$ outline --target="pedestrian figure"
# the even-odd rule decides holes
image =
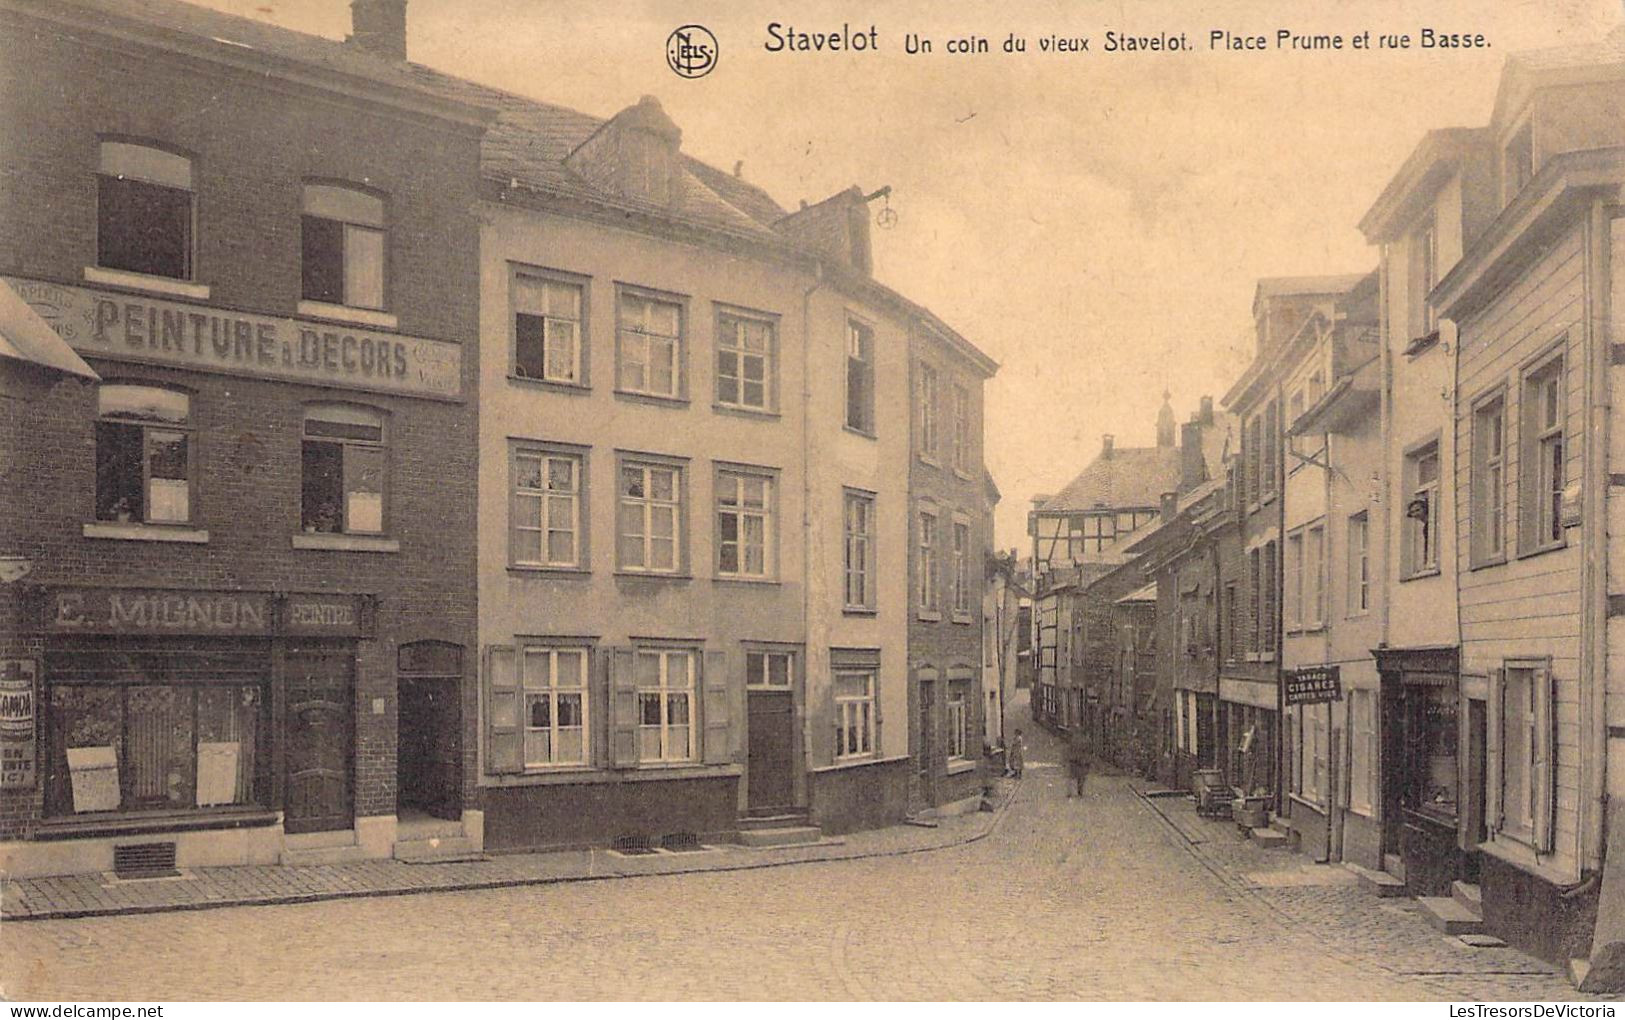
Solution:
[[[1005,776],[1020,779],[1023,773],[1024,763],[1025,742],[1022,729],[1017,729],[1007,748]]]
[[[1090,757],[1081,725],[1070,733],[1067,759],[1068,773],[1068,797],[1077,796],[1081,797],[1089,769]]]

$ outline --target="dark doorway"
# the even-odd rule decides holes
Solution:
[[[794,798],[792,766],[794,729],[793,693],[789,690],[751,689],[747,693],[748,716],[748,807],[754,813],[767,813],[792,808]]]
[[[461,818],[462,745],[461,730],[462,647],[444,642],[426,641],[401,646],[398,653],[397,812],[419,811],[437,818],[456,820]]]
[[[291,651],[285,659],[287,760],[284,828],[288,834],[345,829],[353,825],[351,770],[353,683],[353,652],[348,649],[306,649]]]

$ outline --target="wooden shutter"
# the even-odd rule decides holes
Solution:
[[[638,764],[638,742],[639,730],[638,701],[636,685],[636,654],[633,648],[618,647],[611,649],[609,660],[609,722],[610,726],[609,765],[616,768],[632,768]]]
[[[516,649],[510,645],[496,645],[487,647],[485,669],[486,691],[486,738],[485,767],[488,774],[514,773],[521,771],[521,707],[519,703],[519,682],[516,672]]]
[[[726,653],[720,649],[708,649],[703,652],[702,684],[703,760],[705,764],[727,764],[733,759],[730,739],[732,730],[731,721],[730,689]]]
[[[1554,772],[1555,746],[1552,672],[1548,669],[1531,670],[1531,677],[1534,724],[1534,760],[1530,780],[1533,784],[1533,837],[1536,851],[1543,853],[1552,852],[1554,845]]]
[[[1486,756],[1485,825],[1487,833],[1492,836],[1504,827],[1504,809],[1503,800],[1504,776],[1501,750],[1504,745],[1503,721],[1504,717],[1503,707],[1505,692],[1505,669],[1497,669],[1490,672],[1486,708]]]

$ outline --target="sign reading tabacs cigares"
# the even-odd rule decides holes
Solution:
[[[1340,701],[1342,696],[1339,665],[1286,670],[1283,677],[1283,690],[1285,703],[1290,706]]]

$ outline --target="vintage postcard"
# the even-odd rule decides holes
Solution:
[[[326,1001],[1413,1002],[1586,1003],[1512,1015],[1610,1017],[1625,980],[1625,16],[1618,0],[1008,0],[1004,2],[445,0],[0,0],[0,996],[70,1016],[163,1017],[161,1003]]]

